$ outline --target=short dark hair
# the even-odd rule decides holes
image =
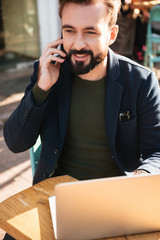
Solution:
[[[72,3],[84,5],[89,5],[93,3],[99,2],[100,1],[104,2],[105,7],[106,5],[107,13],[111,15],[110,16],[109,26],[114,26],[116,24],[117,18],[121,5],[121,0],[59,0],[59,14],[61,18],[62,16],[62,12],[65,5],[65,4],[70,3]]]

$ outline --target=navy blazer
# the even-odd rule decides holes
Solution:
[[[138,169],[143,169],[152,173],[160,173],[160,91],[157,78],[153,72],[127,58],[117,55],[109,48],[106,84],[105,113],[106,131],[111,149],[112,156],[123,174]],[[42,142],[42,150],[34,178],[34,184],[49,176],[58,160],[62,150],[64,142],[67,127],[70,104],[70,97],[73,77],[67,62],[64,62],[61,66],[59,79],[56,84],[52,87],[47,100],[43,105],[39,107],[35,106],[32,96],[32,89],[37,80],[38,70],[38,60],[34,65],[34,71],[29,85],[26,89],[25,94],[19,105],[7,121],[4,128],[4,137],[9,149],[15,153],[25,151],[34,145],[39,134],[40,134]],[[121,118],[122,115],[127,112],[129,113],[129,118]]]

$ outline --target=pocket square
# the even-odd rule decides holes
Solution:
[[[121,112],[119,115],[119,120],[120,122],[125,121],[129,121],[131,118],[131,112],[129,111],[125,111],[127,112]]]

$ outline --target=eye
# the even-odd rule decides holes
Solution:
[[[76,31],[72,29],[65,29],[64,32],[69,33],[74,33]]]
[[[92,35],[96,35],[96,32],[92,31],[87,31],[86,34]]]

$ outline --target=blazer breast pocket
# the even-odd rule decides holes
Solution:
[[[118,123],[117,134],[118,147],[127,147],[132,146],[132,147],[137,145],[137,117],[134,117],[134,118],[128,121],[121,121]]]

